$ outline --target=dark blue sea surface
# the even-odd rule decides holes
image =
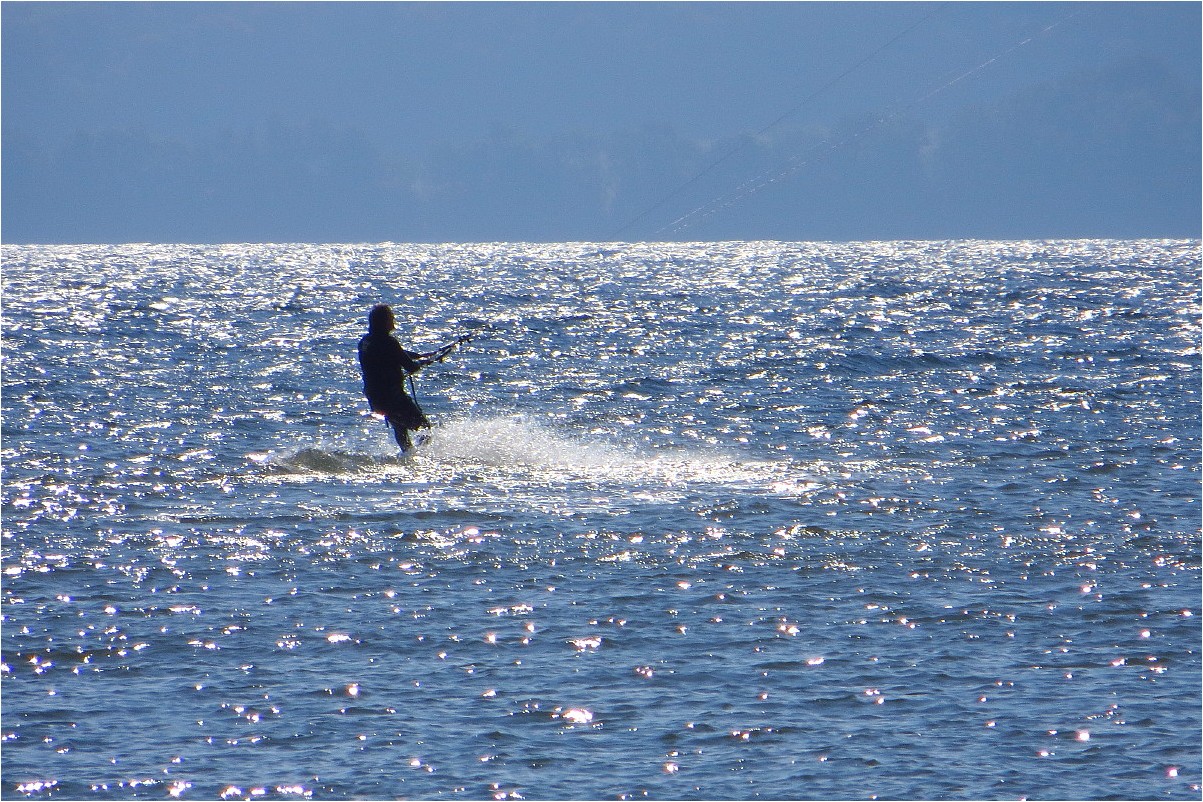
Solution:
[[[1173,241],[966,242],[457,245],[4,246],[3,288],[3,551],[2,796],[61,799],[1200,799],[1200,243]],[[404,457],[362,399],[354,350],[371,304],[393,303],[403,344],[424,351],[469,332],[474,340],[416,378],[416,395],[436,424],[428,443]]]

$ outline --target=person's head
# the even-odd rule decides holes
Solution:
[[[382,333],[387,334],[394,330],[395,326],[395,320],[394,315],[390,307],[386,304],[381,303],[373,307],[370,312],[368,317],[369,323],[369,331],[373,333]]]

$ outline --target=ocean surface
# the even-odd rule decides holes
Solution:
[[[3,645],[0,791],[5,799],[1201,799],[1200,243],[1175,241],[959,242],[863,243],[4,246],[3,251]],[[363,401],[354,349],[371,305],[393,303],[403,345],[425,351],[469,333],[475,339],[416,377],[416,395],[436,425],[424,446],[404,457]]]

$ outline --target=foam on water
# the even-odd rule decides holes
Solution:
[[[501,417],[467,417],[453,418],[441,424],[431,433],[429,441],[417,451],[422,457],[441,462],[470,463],[500,468],[524,468],[545,471],[560,471],[584,476],[595,475],[620,476],[624,470],[630,471],[641,462],[638,456],[619,447],[598,441],[591,442],[555,431],[549,427],[521,416]]]
[[[830,482],[821,478],[836,473],[832,466],[817,462],[805,467],[787,460],[753,459],[730,450],[713,447],[704,450],[679,447],[650,448],[645,445],[566,432],[520,415],[453,417],[419,434],[417,447],[408,454],[390,453],[383,441],[340,441],[247,455],[271,479],[298,483],[336,477],[351,482],[427,482],[437,486],[470,473],[479,484],[482,498],[503,492],[516,482],[526,487],[554,487],[568,505],[578,490],[604,487],[616,495],[616,503],[632,496],[645,500],[679,497],[676,491],[689,490],[714,494],[762,494],[786,497],[808,493]]]
[[[573,435],[521,416],[452,419],[434,429],[428,442],[415,453],[416,461],[429,460],[438,463],[482,465],[507,471],[520,471],[585,481],[603,481],[626,486],[633,492],[651,485],[679,486],[698,485],[724,486],[731,490],[756,490],[768,492],[781,487],[781,475],[795,471],[784,461],[755,460],[717,447],[705,451],[678,447],[663,447],[653,450],[641,445],[614,439],[605,442],[598,437]]]

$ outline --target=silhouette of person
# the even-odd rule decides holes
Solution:
[[[392,310],[387,304],[376,304],[369,313],[369,331],[358,343],[358,357],[363,377],[363,390],[373,412],[384,416],[403,452],[412,449],[411,431],[430,427],[430,423],[414,399],[406,392],[404,383],[407,376],[434,362],[439,352],[421,354],[405,350],[391,334],[395,328],[395,318]]]

